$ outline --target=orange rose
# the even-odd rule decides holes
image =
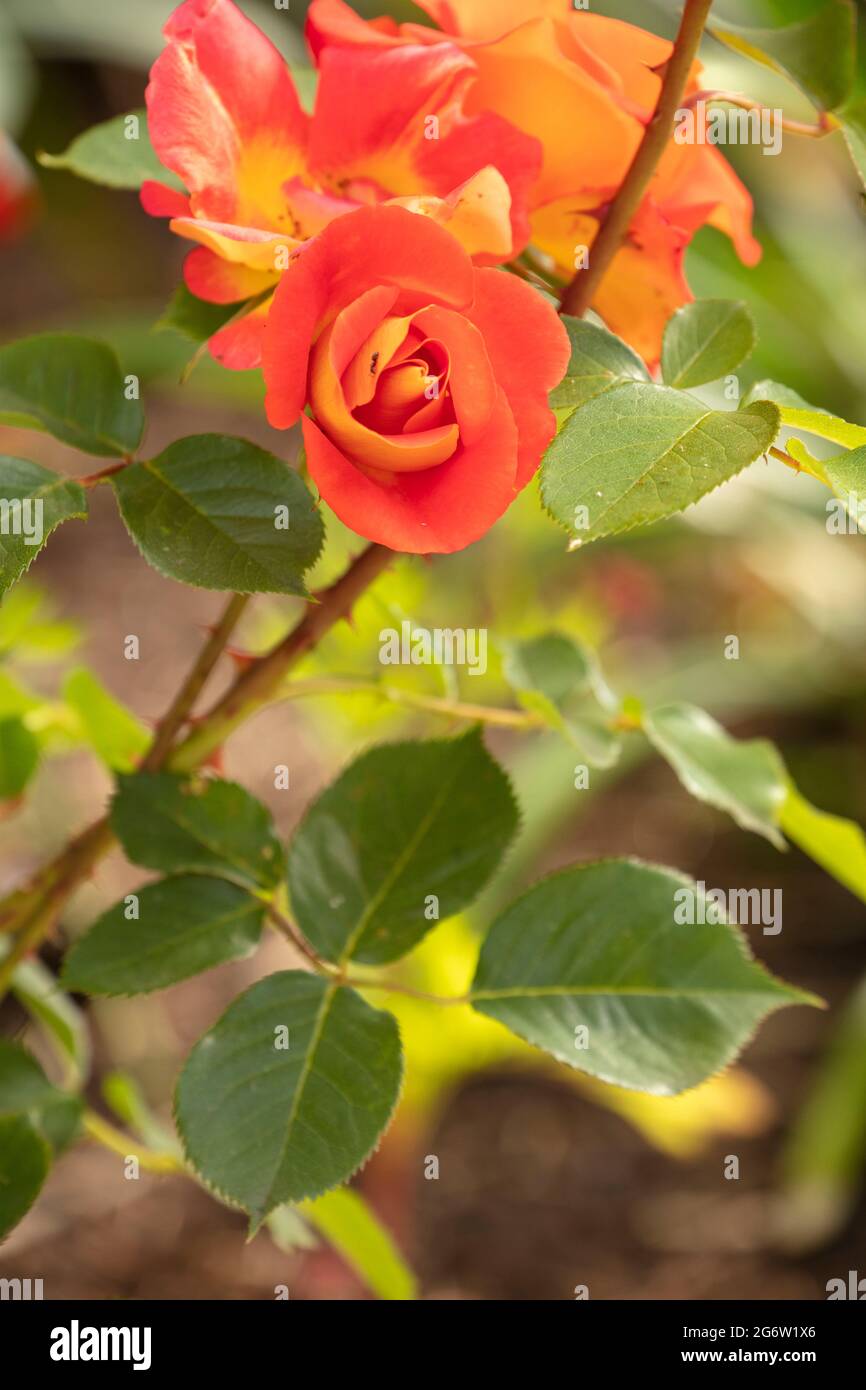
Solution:
[[[550,257],[559,276],[570,281],[580,260],[580,248],[591,247],[607,205],[618,190],[658,101],[662,70],[673,49],[670,43],[627,23],[572,8],[567,0],[417,0],[440,29],[383,20],[366,23],[342,0],[313,0],[308,17],[307,37],[319,63],[335,48],[383,52],[405,45],[440,45],[444,37],[474,60],[479,76],[467,93],[466,109],[474,113],[495,112],[539,141],[544,149],[543,166],[530,194],[532,242]],[[752,199],[717,148],[710,145],[676,145],[671,142],[623,245],[600,286],[593,306],[614,331],[630,341],[651,364],[658,360],[663,326],[674,309],[692,298],[683,270],[685,248],[697,229],[707,223],[730,235],[743,262],[753,265],[761,251],[751,234]],[[697,90],[700,67],[695,65],[690,90]]]
[[[564,375],[569,358],[568,337],[554,310],[540,294],[506,271],[476,268],[454,237],[430,220],[395,206],[382,206],[356,211],[331,223],[292,263],[276,290],[265,333],[263,357],[268,418],[273,426],[286,429],[301,418],[309,470],[323,498],[351,530],[394,549],[418,553],[458,551],[484,534],[533,475],[556,427],[547,396]]]

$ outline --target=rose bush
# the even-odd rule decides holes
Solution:
[[[278,286],[265,331],[264,358],[268,419],[282,429],[301,418],[309,470],[324,499],[351,529],[392,548],[418,553],[457,551],[484,534],[533,475],[556,427],[547,396],[564,375],[569,357],[568,337],[553,308],[533,289],[505,271],[477,268],[448,231],[400,207],[362,209],[331,224],[304,252]]]

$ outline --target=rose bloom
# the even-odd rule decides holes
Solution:
[[[547,396],[564,374],[569,358],[569,339],[552,306],[536,291],[506,271],[476,267],[455,238],[435,222],[399,207],[385,205],[356,211],[331,222],[292,265],[278,285],[265,329],[263,355],[267,415],[272,426],[285,429],[301,419],[309,471],[324,499],[348,528],[394,549],[418,553],[458,551],[484,534],[532,477],[556,427]]]
[[[256,307],[232,320],[209,341],[214,356],[229,368],[257,367],[271,293],[280,276],[307,241],[335,219],[366,205],[394,200],[445,225],[480,265],[509,261],[529,239],[527,195],[541,164],[541,145],[494,113],[465,114],[464,97],[475,76],[474,61],[452,44],[414,45],[361,54],[337,48],[322,57],[313,116],[303,111],[287,64],[268,38],[229,0],[184,0],[165,25],[166,48],[154,64],[146,94],[150,138],[162,164],[181,178],[186,194],[152,180],[142,185],[142,205],[153,215],[170,217],[172,231],[201,245],[186,258],[184,274],[188,290],[203,300],[230,305],[258,297]]]
[[[416,0],[439,28],[397,23],[385,17],[366,23],[342,0],[312,0],[307,23],[308,42],[322,65],[333,51],[379,53],[413,49],[419,44],[440,46],[444,38],[475,62],[478,77],[465,96],[467,113],[496,113],[541,142],[544,163],[530,194],[532,239],[563,279],[570,281],[580,263],[580,248],[591,246],[605,212],[624,178],[657,103],[663,70],[673,45],[631,24],[571,8],[570,0]],[[692,298],[684,273],[685,249],[697,229],[707,223],[730,236],[742,260],[750,266],[760,257],[760,247],[751,234],[752,198],[717,148],[710,144],[678,145],[671,141],[623,245],[599,287],[593,306],[612,330],[628,340],[652,365],[658,360],[663,328],[672,311]],[[699,90],[700,65],[694,65],[687,94]]]

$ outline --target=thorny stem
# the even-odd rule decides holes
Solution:
[[[250,600],[250,595],[234,594],[230,601],[169,709],[157,726],[151,746],[142,763],[142,770],[148,772],[158,770],[171,749],[176,735],[186,721],[199,695]]]
[[[304,617],[283,642],[240,674],[227,692],[178,747],[176,756],[167,756],[171,746],[152,761],[150,753],[144,761],[149,770],[163,766],[186,772],[200,765],[238,725],[269,700],[291,668],[320,641],[338,620],[349,615],[356,600],[393,559],[395,553],[379,545],[371,545],[355,559],[340,579],[309,605]],[[0,997],[5,993],[17,964],[47,936],[62,906],[115,842],[107,817],[85,830],[50,864],[41,870],[27,888],[16,891],[0,907],[0,924],[3,930],[18,932],[10,951],[0,967]],[[183,723],[240,614],[240,599],[235,595],[165,719],[178,727]],[[160,740],[161,724],[154,741]]]
[[[686,0],[674,48],[668,63],[657,105],[632,162],[592,245],[588,268],[577,273],[562,294],[561,313],[581,317],[590,306],[600,283],[626,236],[673,131],[677,111],[681,105],[690,70],[698,50],[712,0]]]

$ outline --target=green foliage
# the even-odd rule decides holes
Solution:
[[[866,835],[860,826],[850,820],[824,812],[811,805],[794,787],[789,787],[787,796],[779,812],[779,823],[786,836],[823,868],[866,903]]]
[[[187,1156],[206,1184],[250,1213],[255,1227],[277,1206],[315,1196],[349,1178],[373,1151],[397,1101],[403,1071],[399,1031],[392,1015],[371,1008],[354,991],[300,972],[280,972],[262,980],[240,995],[192,1051],[178,1082],[175,1114]]]
[[[141,441],[144,425],[143,411],[137,395],[127,399],[127,386],[114,353],[103,343],[71,335],[39,334],[0,348],[0,422],[44,430],[64,442],[94,456],[121,457],[133,454]]]
[[[35,1201],[50,1170],[51,1154],[49,1146],[34,1126],[24,1115],[0,1115],[0,1241],[20,1221]]]
[[[145,180],[157,180],[177,188],[181,186],[175,175],[163,167],[155,154],[149,137],[146,112],[143,108],[97,124],[75,138],[64,152],[56,155],[41,153],[38,160],[43,166],[53,169],[65,170],[89,181],[117,189],[138,189]]]
[[[301,479],[278,458],[248,441],[218,434],[181,438],[153,459],[128,467],[112,478],[125,524],[148,563],[166,576],[197,587],[250,593],[265,592],[305,595],[303,574],[315,561],[322,546],[323,526],[310,494]]]
[[[757,340],[754,322],[746,304],[740,301],[702,299],[682,307],[669,320],[664,333],[661,364],[664,381],[669,387],[688,388],[716,380],[734,371],[753,349]]]
[[[81,1102],[77,1097],[61,1091],[50,1084],[36,1060],[20,1046],[5,1039],[0,1039],[0,1119],[23,1117],[29,1121],[55,1154],[63,1151],[75,1137],[81,1116]]]
[[[744,408],[753,409],[756,402],[771,401],[777,404],[781,426],[802,430],[851,449],[866,444],[866,427],[850,423],[828,412],[811,405],[789,388],[770,380],[761,380],[751,388],[743,402]]]
[[[764,401],[736,412],[713,411],[686,393],[648,383],[630,382],[606,391],[575,411],[549,448],[542,464],[542,497],[548,510],[581,544],[674,515],[741,471],[769,448],[778,432],[778,408]]]
[[[154,326],[155,330],[172,330],[197,343],[204,343],[223,326],[237,311],[243,301],[226,304],[211,303],[200,299],[192,294],[182,282],[177,288],[161,317]]]
[[[64,681],[63,692],[65,699],[77,717],[82,735],[106,766],[118,772],[131,772],[150,744],[150,734],[140,721],[109,693],[93,673],[84,667],[71,671]]]
[[[109,909],[71,949],[64,962],[63,981],[65,988],[103,995],[133,995],[164,988],[223,962],[247,957],[257,946],[263,926],[264,905],[242,888],[226,880],[196,874],[180,875],[141,888],[136,895],[138,917],[131,917],[127,899]]]
[[[303,1204],[300,1209],[305,1219],[326,1238],[328,1242],[358,1274],[372,1291],[383,1300],[413,1300],[417,1293],[416,1280],[386,1228],[379,1221],[358,1191],[338,1188]]]
[[[505,774],[487,752],[478,729],[455,739],[385,745],[364,753],[309,808],[289,850],[288,880],[292,909],[305,936],[326,959],[380,963],[396,959],[414,946],[436,922],[462,910],[479,894],[505,853],[517,826],[517,809]]]
[[[796,7],[771,0],[749,0],[747,24],[731,23],[724,16],[723,6],[710,11],[707,27],[720,39],[734,50],[786,74],[823,110],[832,110],[844,102],[850,92],[854,77],[854,43],[856,14],[852,0],[801,0]]]
[[[814,1002],[810,997],[778,981],[750,958],[744,938],[734,925],[677,922],[678,893],[695,894],[693,882],[668,870],[623,859],[573,867],[541,882],[512,904],[492,926],[483,946],[471,992],[472,1006],[559,1059],[604,1081],[657,1094],[673,1094],[697,1084],[730,1062],[766,1014],[787,1004]]]
[[[19,717],[0,718],[0,803],[20,796],[37,769],[39,758],[39,743]]]
[[[87,505],[84,490],[76,483],[28,460],[3,455],[0,459],[0,487],[2,491],[4,514],[8,511],[11,522],[0,531],[0,596],[4,593],[27,569],[53,531],[64,521],[87,516]]]
[[[581,407],[590,399],[628,381],[648,382],[650,379],[642,359],[622,340],[601,327],[569,316],[563,316],[562,321],[567,330],[571,345],[571,359],[564,379],[551,395],[550,403],[553,408]]]
[[[525,707],[566,738],[595,766],[610,767],[619,757],[621,741],[610,727],[609,712],[604,709],[596,696],[599,683],[593,657],[570,637],[560,633],[547,633],[525,641],[506,644],[503,673]]]
[[[131,862],[167,873],[196,873],[221,875],[250,888],[273,888],[283,874],[284,852],[273,832],[270,812],[240,785],[219,779],[183,778],[167,773],[129,775],[120,777],[111,810],[112,826]]]
[[[703,710],[684,703],[672,703],[649,710],[644,717],[643,726],[648,737],[659,753],[668,761],[687,790],[697,798],[729,814],[742,828],[762,834],[780,849],[784,849],[784,842],[777,828],[779,813],[788,791],[788,778],[783,762],[774,746],[766,740],[743,741],[732,738],[723,727]]]

